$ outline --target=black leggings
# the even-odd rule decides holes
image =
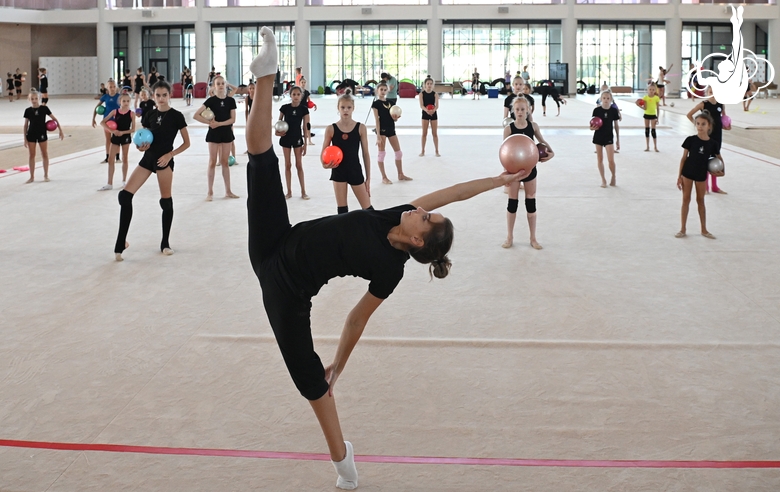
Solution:
[[[549,95],[555,102],[558,108],[559,106],[560,108],[560,104],[557,98],[550,94],[548,94],[545,90],[542,95],[542,106],[545,107],[546,105],[546,99]]]
[[[278,158],[271,147],[266,153],[255,155],[249,153],[249,163],[247,167],[249,239],[249,255],[252,266],[260,282],[266,313],[288,370],[296,386],[302,395],[309,400],[317,400],[328,391],[329,386],[325,378],[325,370],[319,357],[314,350],[310,322],[311,298],[292,284],[289,274],[281,264],[279,252],[279,242],[291,228],[279,170]]]

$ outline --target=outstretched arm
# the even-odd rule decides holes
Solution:
[[[529,171],[524,170],[512,175],[504,173],[496,177],[478,179],[454,185],[434,192],[419,198],[411,202],[411,206],[420,207],[428,211],[434,210],[453,202],[467,200],[477,195],[490,190],[521,179],[528,175]]]
[[[370,317],[384,300],[376,297],[369,292],[366,292],[359,302],[348,315],[344,325],[337,350],[332,364],[326,368],[326,378],[330,387],[329,392],[332,396],[333,387],[339,375],[343,370],[350,355],[354,347],[360,338],[367,323]]]

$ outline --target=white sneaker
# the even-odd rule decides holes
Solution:
[[[109,184],[105,185],[96,191],[108,191],[113,189],[113,186]]]
[[[338,477],[336,486],[341,489],[348,490],[355,490],[358,486],[358,475],[354,461],[354,456],[352,444],[348,441],[345,441],[346,451],[346,456],[341,462],[332,462],[338,474]]]

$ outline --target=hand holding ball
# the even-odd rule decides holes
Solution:
[[[342,150],[338,146],[330,145],[322,152],[321,159],[324,167],[329,168],[333,168],[337,167],[341,162],[343,158],[343,154]]]
[[[137,116],[141,116],[143,112],[143,109],[139,107],[139,108],[134,109]]]
[[[539,151],[532,139],[525,135],[521,134],[514,134],[506,138],[501,145],[499,152],[499,159],[504,168],[511,174],[515,174],[523,170],[530,172],[535,167],[539,160]]]
[[[636,103],[639,108],[645,109],[646,105],[645,100],[641,98],[639,99],[637,99]]]
[[[502,120],[502,126],[504,127],[508,127],[512,122],[513,124],[514,120],[513,118],[508,116]]]
[[[721,118],[722,127],[725,129],[730,129],[731,127],[732,121],[730,117],[724,114]]]
[[[537,144],[537,146],[539,154],[539,158],[540,160],[546,158],[548,155],[547,151],[547,147],[542,143]]]
[[[57,122],[53,120],[50,120],[46,122],[46,127],[47,131],[51,132],[56,130],[58,127],[58,126]]]
[[[201,114],[202,117],[207,120],[210,121],[214,119],[214,114],[212,110],[208,108],[206,108]]]
[[[434,110],[435,108],[436,107],[432,104],[430,104],[426,106],[426,109],[429,110]]]
[[[113,130],[112,131],[117,129],[117,124],[114,120],[110,120],[106,122],[106,126],[109,130]]]
[[[593,117],[590,121],[590,126],[595,129],[598,130],[603,125],[603,121],[601,118],[597,117]]]
[[[151,131],[147,129],[143,128],[136,131],[133,137],[133,141],[136,146],[141,147],[151,144],[153,141],[153,135]]]
[[[105,112],[105,106],[101,105],[97,107],[95,111],[97,115],[103,115]]]
[[[313,101],[309,100],[307,103],[307,107],[310,109],[314,108],[315,107],[315,103],[314,105]]]
[[[722,173],[724,169],[724,164],[722,160],[716,157],[712,157],[708,162],[708,169],[710,173],[717,174]]]
[[[389,110],[391,117],[392,115],[395,119],[400,118],[402,114],[402,110],[399,106],[393,105]]]
[[[287,122],[283,120],[278,120],[274,125],[275,130],[280,133],[285,133],[289,130],[289,126]]]

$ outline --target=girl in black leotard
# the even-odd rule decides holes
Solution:
[[[326,128],[323,143],[323,151],[331,144],[340,148],[343,153],[343,159],[340,165],[334,167],[329,163],[323,163],[324,167],[332,169],[331,177],[336,197],[338,213],[347,213],[347,184],[350,185],[362,209],[371,208],[370,191],[370,157],[365,126],[353,120],[354,100],[351,94],[351,89],[346,89],[345,93],[338,98],[337,106],[340,117],[339,121]],[[361,147],[365,170],[365,179],[361,170],[359,154]]]
[[[8,71],[6,80],[7,88],[7,92],[9,100],[9,102],[13,102],[14,98],[14,79],[11,73],[9,72]]]
[[[698,112],[707,110],[712,119],[712,126],[710,135],[710,139],[715,142],[716,150],[716,154],[720,154],[722,142],[722,130],[731,130],[731,126],[724,128],[722,119],[726,114],[726,109],[724,105],[717,102],[713,96],[711,87],[707,87],[706,94],[709,97],[696,105],[688,112],[687,117],[694,124],[693,115]],[[711,187],[712,193],[728,194],[717,185],[717,175],[709,173],[709,177],[711,180]],[[710,189],[708,182],[707,190]]]
[[[278,160],[273,150],[271,125],[273,85],[278,57],[272,31],[265,27],[260,31],[265,40],[250,68],[257,78],[256,96],[246,128],[246,139],[249,156],[247,171],[248,196],[249,256],[261,286],[264,307],[286,365],[298,390],[308,400],[319,422],[327,443],[331,459],[338,474],[337,488],[354,489],[359,485],[352,444],[344,440],[335,404],[334,387],[371,316],[394,290],[403,276],[405,263],[411,255],[419,263],[430,264],[429,271],[438,278],[446,277],[451,266],[447,254],[453,241],[452,223],[440,214],[426,211],[457,201],[463,200],[520,178],[520,174],[481,179],[455,185],[387,210],[360,210],[291,225],[282,186]],[[347,317],[332,364],[325,368],[314,349],[311,327],[311,300],[331,278],[349,275],[369,280],[368,289]],[[342,117],[348,116],[347,101],[341,100]]]
[[[307,81],[305,77],[301,77],[301,88],[303,91],[302,104],[305,104],[310,111],[317,111],[317,105],[313,103],[310,99],[310,92],[306,89],[307,85]],[[307,145],[315,145],[311,138],[315,136],[315,134],[311,132],[311,123],[307,121],[307,131],[308,129],[307,138]]]
[[[41,104],[45,106],[48,102],[48,79],[47,72],[46,68],[39,68],[39,72],[38,76],[39,80],[39,92],[41,96]]]
[[[148,76],[147,86],[151,88],[155,85],[158,80],[158,75],[157,70],[155,66],[152,66],[150,72]]]
[[[302,101],[302,91],[300,87],[294,86],[290,91],[291,103],[283,105],[280,109],[279,119],[288,123],[288,130],[283,133],[277,131],[275,135],[281,137],[279,143],[283,150],[285,162],[285,180],[287,189],[286,198],[292,198],[292,153],[295,157],[295,166],[301,190],[301,198],[305,200],[310,199],[305,190],[304,172],[301,158],[306,155],[308,130],[304,130],[309,122],[309,111]]]
[[[136,74],[134,78],[134,87],[133,91],[135,95],[134,98],[134,107],[137,108],[139,107],[140,94],[145,85],[145,77],[143,72],[142,67],[139,67]]]
[[[123,93],[119,99],[120,108],[110,112],[100,123],[104,130],[110,134],[110,142],[111,144],[108,155],[108,181],[106,185],[97,190],[100,191],[113,190],[113,179],[115,167],[115,158],[121,147],[122,155],[122,187],[126,184],[129,163],[128,158],[128,153],[130,145],[132,141],[132,135],[135,130],[135,114],[130,107],[131,100],[129,94]],[[109,128],[108,123],[112,120],[116,126],[114,129]]]
[[[402,153],[395,128],[395,122],[398,117],[394,116],[389,112],[393,105],[386,98],[389,88],[385,82],[381,82],[377,86],[376,90],[377,98],[372,104],[372,108],[375,118],[375,131],[377,136],[378,156],[378,163],[382,178],[383,184],[392,184],[385,172],[384,165],[386,153],[386,144],[388,140],[394,152],[395,162],[398,174],[399,181],[412,180],[412,178],[407,176],[403,173],[402,162]]]
[[[436,157],[440,157],[438,142],[438,117],[437,112],[439,104],[438,94],[433,91],[434,81],[429,75],[425,80],[422,91],[419,96],[419,104],[422,110],[422,130],[421,145],[422,149],[419,155],[424,157],[429,123],[431,129],[432,137],[434,145]],[[428,108],[432,106],[432,110]]]
[[[512,111],[515,116],[514,122],[504,128],[504,139],[513,134],[524,134],[533,140],[535,138],[545,146],[548,155],[539,162],[546,162],[554,156],[553,150],[543,137],[536,123],[527,121],[527,114],[529,110],[528,100],[523,97],[516,97],[512,105]],[[524,184],[525,204],[530,235],[530,244],[535,249],[539,250],[543,247],[536,241],[536,202],[535,198],[537,170],[535,166],[527,176],[521,180]],[[507,210],[507,238],[501,247],[508,248],[513,245],[513,231],[518,207],[519,183],[511,183],[508,192],[509,196]]]

